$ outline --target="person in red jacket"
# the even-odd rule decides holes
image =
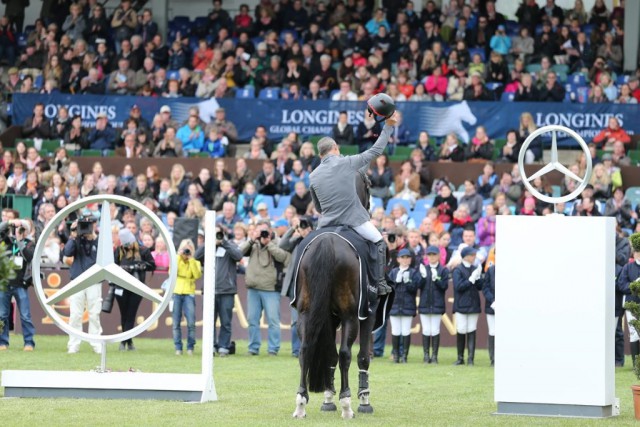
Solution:
[[[611,117],[607,128],[603,129],[600,133],[593,138],[593,142],[599,145],[603,143],[603,150],[613,150],[613,144],[618,141],[622,142],[624,144],[630,143],[631,139],[629,135],[625,130],[621,128],[619,121],[616,117]]]
[[[193,62],[192,60],[194,71],[202,71],[209,66],[213,58],[213,51],[209,47],[206,40],[199,40],[199,48],[193,53]]]

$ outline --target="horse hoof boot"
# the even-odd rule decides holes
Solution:
[[[331,402],[329,403],[323,403],[320,409],[323,412],[333,412],[337,411],[337,407],[336,407],[335,403]]]
[[[370,405],[359,405],[358,410],[359,413],[368,414],[372,414],[373,412],[373,407]]]

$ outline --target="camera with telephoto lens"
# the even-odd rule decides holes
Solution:
[[[396,235],[394,234],[388,234],[387,239],[389,243],[395,243],[396,241]]]
[[[311,225],[307,219],[300,219],[299,224],[299,228],[304,229],[310,228]]]
[[[222,231],[218,231],[216,234],[216,239],[219,240],[223,240],[224,238],[224,233]]]
[[[76,230],[79,236],[93,234],[94,229],[94,225],[96,221],[95,217],[87,216],[78,218]]]
[[[260,233],[260,238],[262,239],[267,238],[271,235],[270,234],[268,230],[262,230]]]
[[[186,249],[183,249],[182,253],[185,255],[190,256],[191,254],[191,250],[188,248],[184,248]]]

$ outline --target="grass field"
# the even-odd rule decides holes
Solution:
[[[263,355],[256,357],[246,356],[246,342],[239,342],[238,347],[239,354],[225,358],[215,358],[214,377],[219,400],[211,403],[199,404],[159,401],[7,399],[0,400],[0,415],[3,426],[130,426],[186,426],[209,425],[241,426],[324,425],[343,422],[338,413],[320,413],[319,408],[323,398],[320,394],[312,395],[305,420],[292,420],[299,373],[297,360],[289,356],[290,349],[287,342],[278,357]],[[397,426],[521,426],[544,425],[579,426],[602,425],[635,425],[630,387],[635,381],[628,359],[626,368],[616,369],[616,392],[621,401],[621,416],[607,421],[494,416],[495,404],[493,400],[493,369],[489,367],[486,351],[478,351],[475,367],[453,367],[455,351],[452,347],[441,349],[439,366],[425,365],[421,362],[422,349],[414,346],[411,350],[409,363],[405,365],[393,364],[387,358],[375,359],[370,369],[371,402],[375,410],[373,415],[358,414],[350,423],[354,425]],[[0,354],[0,369],[91,370],[100,364],[99,356],[91,353],[89,345],[83,344],[80,354],[70,355],[65,354],[66,337],[38,336],[36,352],[24,353],[18,345],[22,337],[11,337],[15,347]],[[116,345],[109,345],[108,366],[117,372],[133,368],[148,372],[200,372],[199,348],[194,357],[173,355],[171,340],[136,339],[137,352],[118,353]],[[351,369],[352,390],[357,389],[357,367],[354,362]]]

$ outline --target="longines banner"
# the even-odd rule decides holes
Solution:
[[[238,280],[238,291],[233,312],[232,339],[248,339],[248,329],[246,288],[244,284],[244,275],[239,275]],[[36,341],[38,335],[59,335],[64,334],[46,314],[37,300],[34,290],[30,287],[29,292],[32,318],[36,331]],[[162,338],[168,340],[168,346],[171,346],[173,321],[171,313],[167,310],[160,317],[148,330],[142,333],[140,337]],[[453,296],[452,285],[447,292],[447,312],[442,319],[442,343],[446,346],[455,346],[455,320],[452,314]],[[48,297],[69,282],[68,269],[51,270],[42,268],[45,277],[42,283],[45,293]],[[101,313],[101,322],[103,329],[103,334],[115,334],[121,332],[120,323],[120,315],[117,303],[110,314]],[[288,298],[282,298],[280,306],[281,319],[282,341],[290,341],[290,310]],[[150,300],[143,298],[135,325],[141,324],[155,309]],[[152,289],[162,294],[161,284],[167,278],[166,274],[158,273],[152,275],[148,275],[146,284]],[[196,301],[196,323],[198,340],[202,335],[202,301],[203,295],[197,290]],[[478,324],[478,347],[485,347],[487,331],[485,318],[482,314]],[[53,306],[65,321],[69,317],[69,304],[67,300],[63,300]],[[421,343],[419,316],[415,316],[412,329],[413,340],[417,344]],[[16,331],[20,334],[20,321],[16,311],[15,325]],[[261,328],[266,336],[267,324],[263,316],[261,320]],[[88,312],[84,312],[83,323],[86,332],[88,321]],[[195,285],[198,290],[202,289],[202,279]],[[107,291],[107,285],[103,284],[103,296]],[[390,335],[390,328],[387,328],[387,335]]]
[[[196,105],[200,108],[200,117],[207,123],[215,117],[215,110],[222,105],[227,111],[227,117],[237,126],[240,139],[248,142],[259,124],[267,127],[270,138],[276,139],[294,131],[304,136],[329,134],[341,110],[347,111],[350,124],[355,125],[362,121],[365,111],[365,102],[302,101],[247,99],[157,98],[126,96],[63,95],[16,94],[13,99],[12,112],[14,124],[21,124],[31,115],[35,103],[42,102],[45,106],[45,114],[50,120],[55,117],[60,106],[67,107],[71,115],[81,115],[86,126],[93,126],[97,115],[102,112],[106,113],[114,127],[121,127],[133,105],[139,105],[144,116],[150,123],[162,105],[170,105],[174,119],[181,123],[187,119],[189,107]],[[561,125],[573,129],[588,142],[602,129],[606,127],[610,117],[616,117],[630,134],[640,133],[640,123],[637,119],[640,106],[611,104],[480,102],[440,103],[436,102],[400,102],[398,108],[404,115],[403,125],[409,130],[412,140],[416,140],[420,131],[425,130],[438,139],[454,131],[466,143],[473,135],[475,126],[484,125],[492,138],[504,138],[509,129],[518,127],[520,115],[524,112],[531,112],[538,127],[549,125]],[[560,134],[559,146],[577,146],[574,140]]]

